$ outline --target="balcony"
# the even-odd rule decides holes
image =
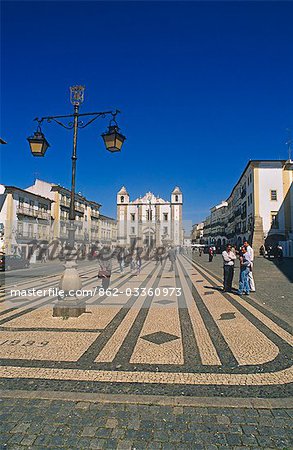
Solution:
[[[37,218],[37,210],[31,207],[27,207],[23,205],[19,205],[17,208],[17,214],[22,215],[33,217]]]
[[[98,218],[99,218],[99,211],[92,210],[91,213],[91,217]]]
[[[47,210],[35,209],[31,207],[27,207],[22,205],[20,205],[17,207],[17,211],[16,211],[18,215],[22,215],[46,220],[50,220],[51,216],[50,212],[46,211]]]
[[[69,208],[70,206],[70,198],[65,198],[67,199],[61,198],[60,203],[62,206],[65,206]]]
[[[81,213],[84,213],[85,209],[85,206],[83,205],[79,205],[81,204],[77,205],[75,203],[75,211],[77,211]]]
[[[37,216],[39,219],[50,220],[51,216],[51,213],[45,210],[37,210]]]
[[[21,240],[34,240],[38,238],[38,237],[37,233],[23,232],[17,232],[16,235],[16,239]]]

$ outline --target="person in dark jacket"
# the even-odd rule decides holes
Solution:
[[[209,262],[212,262],[213,260],[214,255],[214,251],[212,247],[209,247],[209,252],[208,250],[209,256]]]
[[[171,263],[170,270],[168,271],[173,271],[174,269],[174,264],[176,261],[176,249],[174,247],[170,247],[169,251],[168,252],[168,257]]]
[[[125,259],[125,252],[123,248],[119,248],[117,252],[117,260],[119,265],[120,271],[120,273],[124,273]]]
[[[98,276],[102,281],[102,286],[105,291],[109,288],[113,262],[112,259],[111,251],[110,247],[104,247],[100,252],[98,256],[98,261],[99,269]]]

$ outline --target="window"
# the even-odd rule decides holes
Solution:
[[[275,229],[278,228],[279,228],[278,219],[278,212],[276,211],[271,211],[271,227]]]
[[[17,225],[17,229],[18,235],[21,235],[22,237],[23,233],[23,223],[18,221]]]
[[[164,217],[164,221],[168,221],[168,213],[164,213],[163,216]]]
[[[28,226],[28,235],[29,237],[33,237],[33,226],[34,225],[30,224]]]
[[[131,227],[131,234],[134,234],[135,232],[135,227]]]
[[[124,203],[124,196],[121,196],[120,199],[121,203]]]
[[[150,221],[152,220],[152,211],[151,210],[147,210],[147,220]]]
[[[273,201],[277,201],[277,190],[271,190],[270,192],[271,200]]]
[[[135,214],[133,213],[131,213],[131,221],[135,221]]]
[[[178,195],[175,195],[175,202],[178,202]]]
[[[23,197],[19,197],[19,205],[22,206],[23,206],[24,200],[24,198]]]

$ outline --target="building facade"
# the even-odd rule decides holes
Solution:
[[[70,191],[62,186],[37,179],[34,184],[26,189],[22,189],[17,187],[0,185],[0,249],[7,254],[19,253],[26,257],[30,256],[32,246],[43,242],[49,244],[53,242],[57,242],[56,252],[60,251],[68,237],[68,230],[70,199]],[[100,214],[100,204],[94,201],[89,200],[80,194],[75,195],[75,240],[78,248],[84,252],[88,252],[93,245],[104,244],[115,246],[117,237],[117,224],[116,220],[107,216]]]
[[[100,229],[99,237],[98,239],[101,244],[106,245],[113,247],[116,245],[117,241],[117,221],[114,219],[104,215],[100,214],[99,219],[99,231]]]
[[[233,189],[227,200],[211,209],[211,213],[204,222],[204,239],[207,244],[213,243],[218,246],[224,246],[228,241],[238,246],[245,240],[252,242],[253,246],[258,250],[262,244],[272,245],[280,241],[293,241],[293,194],[292,190],[293,174],[293,160],[251,160],[247,165]]]
[[[204,235],[205,241],[208,245],[211,244],[215,244],[219,247],[225,246],[226,242],[226,220],[228,203],[226,201],[222,201],[221,203],[215,206],[210,209],[210,213],[209,220],[206,221],[204,225]]]
[[[52,200],[47,197],[32,193],[14,186],[8,186],[0,185],[0,224],[1,232],[4,236],[4,242],[1,249],[7,254],[12,254],[16,253],[26,257],[30,256],[30,251],[34,242],[38,241],[47,243],[50,239],[51,227],[52,223],[51,208]]]
[[[203,244],[204,242],[203,236],[204,230],[204,222],[200,222],[202,223],[194,224],[192,225],[191,236],[191,243],[194,244]]]
[[[178,186],[172,191],[170,201],[167,201],[149,192],[143,196],[131,201],[126,188],[123,186],[117,195],[117,241],[120,246],[139,246],[156,247],[164,245],[183,245],[182,211],[183,201],[182,192]]]
[[[57,184],[47,182],[42,180],[36,179],[34,184],[26,189],[26,191],[48,196],[52,201],[52,205],[51,212],[53,220],[52,227],[52,239],[58,239],[62,243],[66,241],[68,236],[68,228],[70,201],[70,190]],[[75,224],[76,228],[75,235],[75,240],[78,245],[84,245],[88,246],[92,241],[98,240],[100,235],[99,210],[101,205],[96,202],[88,200],[80,194],[75,194]]]

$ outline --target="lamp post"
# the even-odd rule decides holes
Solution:
[[[75,247],[75,195],[76,173],[77,148],[78,130],[86,127],[99,118],[111,117],[110,123],[107,131],[101,135],[107,150],[113,153],[121,150],[125,137],[120,132],[116,119],[119,110],[98,112],[80,113],[79,109],[84,100],[85,87],[80,85],[70,87],[70,100],[73,106],[73,113],[65,115],[47,116],[40,118],[36,118],[38,125],[34,135],[27,139],[29,143],[32,155],[38,157],[44,156],[49,146],[49,144],[44,135],[41,128],[43,122],[54,122],[66,129],[73,130],[73,140],[71,178],[71,185],[69,215],[68,240],[65,249],[65,270],[60,280],[59,289],[64,292],[63,299],[59,299],[53,310],[53,316],[71,316],[77,317],[85,311],[85,307],[80,304],[74,295],[68,295],[81,287],[81,280],[76,269],[76,265],[77,253]],[[61,119],[69,120],[68,124],[64,123]],[[90,118],[85,122],[79,118]]]

